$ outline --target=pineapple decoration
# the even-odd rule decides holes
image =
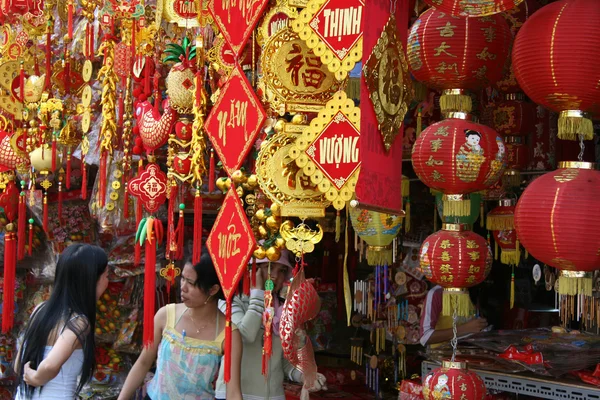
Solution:
[[[167,257],[169,261],[168,265],[161,271],[161,275],[167,280],[167,289],[171,285],[180,271],[175,268],[174,261],[183,258],[184,238],[184,215],[185,203],[178,204],[179,216],[176,228],[174,222],[174,208],[178,198],[182,197],[178,190],[185,183],[191,183],[194,178],[192,167],[192,126],[195,96],[196,62],[196,46],[185,36],[181,45],[173,42],[166,45],[164,63],[174,62],[167,76],[166,81],[167,92],[170,106],[180,115],[175,125],[175,130],[170,132],[168,142],[168,178],[169,184],[168,193],[169,205],[167,239]]]

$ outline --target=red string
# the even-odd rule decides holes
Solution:
[[[56,138],[53,132],[52,147],[52,160],[51,166],[52,164],[52,170],[54,171],[56,170],[57,158],[57,142]]]
[[[19,199],[18,212],[18,219],[17,236],[18,240],[17,242],[18,246],[18,250],[17,254],[18,260],[22,260],[25,255],[25,244],[26,223],[27,211],[25,197],[25,193],[21,192]],[[30,249],[31,251],[31,244]]]
[[[99,178],[98,194],[99,200],[99,205],[102,209],[104,207],[105,203],[107,179],[107,161],[108,155],[106,151],[103,151],[100,159]]]
[[[144,294],[144,313],[143,344],[145,348],[151,346],[154,340],[154,321],[155,309],[156,287],[156,242],[155,238],[147,238],[145,246],[145,271]]]
[[[247,267],[244,274],[243,289],[243,294],[248,295],[250,295],[250,271]]]
[[[87,198],[87,170],[85,162],[85,157],[86,156],[82,155],[81,162],[82,179],[81,194],[81,198],[84,200],[88,199]]]
[[[68,36],[69,40],[73,40],[73,12],[74,6],[72,2],[68,4]]]
[[[63,195],[62,186],[61,182],[59,182],[58,187],[58,216],[59,222],[62,226],[63,222]]]
[[[214,150],[211,149],[210,161],[209,166],[209,175],[208,177],[209,193],[213,193],[215,189],[215,165],[214,154]]]
[[[177,249],[175,259],[180,260],[183,258],[184,250],[184,236],[185,226],[184,221],[185,223],[184,211],[180,209],[179,213],[179,217],[177,229]]]
[[[176,245],[175,233],[174,220],[174,213],[176,186],[171,186],[168,193],[168,200],[169,198],[167,217],[167,246],[166,251],[167,253],[171,252]]]
[[[2,320],[2,332],[7,333],[12,329],[14,320],[14,304],[15,288],[16,266],[16,241],[15,235],[12,231],[5,234],[4,263],[4,274],[3,297]]]
[[[70,190],[71,184],[71,177],[72,161],[72,157],[70,153],[70,148],[67,152],[66,172],[66,188]]]
[[[28,255],[30,256],[32,255],[33,237],[34,231],[33,224],[30,223],[29,226],[29,238]]]
[[[130,216],[129,209],[129,195],[127,186],[125,186],[124,195],[124,207],[123,214],[125,219],[128,220]],[[125,174],[122,176],[125,177]]]
[[[202,221],[202,212],[203,204],[202,198],[200,194],[200,190],[196,189],[195,199],[194,204],[194,225],[193,248],[193,263],[194,265],[200,262],[201,255],[202,249],[202,236],[203,232]]]
[[[231,299],[227,299],[226,315],[225,348],[225,360],[224,381],[229,383],[231,376],[231,355],[232,329],[231,325],[232,309]]]

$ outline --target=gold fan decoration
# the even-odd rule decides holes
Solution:
[[[323,236],[323,230],[317,223],[317,231],[313,230],[303,222],[296,226],[291,221],[287,220],[282,223],[280,229],[280,233],[285,242],[287,249],[299,257],[300,257],[304,254],[310,253],[314,251],[315,245],[320,242]]]

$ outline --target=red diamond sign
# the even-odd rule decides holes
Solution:
[[[214,263],[226,299],[230,300],[237,290],[238,284],[247,266],[250,257],[256,245],[253,233],[234,187],[232,186],[226,196],[206,243],[208,251]]]
[[[326,0],[317,13],[314,15],[309,24],[311,28],[331,50],[340,61],[344,59],[348,53],[356,44],[362,36],[363,32],[364,11],[365,5],[364,0]]]
[[[240,168],[249,151],[254,143],[266,117],[265,113],[249,83],[239,66],[235,67],[228,80],[221,89],[220,95],[205,123],[205,129],[227,173],[231,176],[234,171]]]
[[[360,166],[361,162],[358,142],[360,137],[360,132],[351,122],[343,112],[338,111],[328,124],[308,147],[305,152],[307,155],[324,174],[335,187],[339,190],[345,185],[348,180]]]
[[[208,8],[215,22],[233,51],[238,58],[240,55],[253,29],[268,3],[268,0],[237,0],[208,0]]]

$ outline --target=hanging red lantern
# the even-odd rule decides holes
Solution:
[[[532,103],[523,101],[523,94],[509,94],[504,101],[499,102],[493,109],[492,127],[499,133],[506,136],[525,136],[531,133],[535,130],[535,123],[536,105]]]
[[[512,136],[505,137],[507,156],[507,167],[503,176],[503,180],[508,187],[519,187],[521,184],[521,175],[520,171],[526,168],[529,158],[529,149],[524,143],[524,137]]]
[[[600,49],[600,10],[597,0],[561,0],[548,5],[539,10],[523,25],[516,38],[512,52],[513,68],[517,81],[526,94],[535,102],[560,113],[558,135],[559,139],[577,140],[579,135],[583,135],[585,140],[591,140],[593,136],[593,127],[590,116],[600,113],[600,64],[595,61]]]
[[[487,390],[483,381],[476,373],[468,370],[466,363],[460,362],[444,361],[441,367],[434,370],[428,382],[428,387],[426,391],[428,394],[427,400],[451,399],[462,400],[483,400],[486,396]]]
[[[439,103],[443,112],[470,112],[472,108],[471,97],[464,93],[465,89],[475,90],[492,85],[502,77],[505,63],[509,54],[512,37],[507,21],[499,14],[483,18],[463,18],[453,17],[439,10],[429,9],[412,25],[407,45],[407,54],[412,73],[415,78],[428,86],[444,91]]]
[[[428,280],[444,287],[443,302],[443,315],[453,315],[455,308],[459,316],[470,316],[473,312],[467,289],[483,282],[491,270],[492,260],[491,250],[485,238],[469,230],[466,224],[443,224],[442,230],[431,235],[424,241],[420,251],[420,267],[422,272]]]
[[[500,254],[500,260],[502,264],[510,266],[516,266],[519,264],[521,255],[519,243],[515,229],[506,229],[504,230],[499,230],[493,231],[493,235],[496,247],[495,254],[496,259],[498,258],[498,254]]]
[[[460,119],[450,118],[428,126],[417,139],[413,147],[412,162],[416,174],[427,186],[444,194],[444,215],[461,216],[468,216],[471,210],[470,203],[464,195],[482,190],[496,183],[502,174],[504,167],[506,153],[503,139],[492,129],[483,125]]]
[[[523,193],[517,205],[515,213],[515,227],[520,241],[530,254],[538,260],[562,271],[559,280],[559,294],[566,297],[583,295],[590,297],[592,293],[592,281],[586,273],[600,268],[600,208],[597,203],[600,196],[600,172],[593,169],[594,164],[582,162],[561,162],[557,170],[543,175],[534,180]],[[570,317],[563,313],[560,317]]]
[[[524,0],[441,0],[425,0],[426,3],[442,12],[459,17],[479,17],[486,16],[503,12],[510,10],[523,1]]]

